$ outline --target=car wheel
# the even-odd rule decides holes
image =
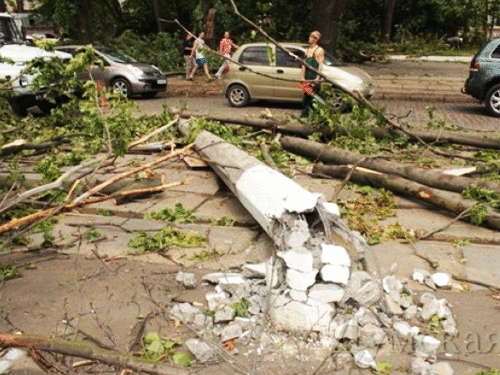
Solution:
[[[250,97],[247,89],[241,85],[237,84],[230,87],[227,92],[227,97],[229,102],[232,107],[240,108],[245,106],[250,102]]]
[[[500,117],[500,84],[498,84],[494,86],[488,91],[486,98],[486,106],[488,110],[493,116]]]
[[[113,80],[111,84],[111,88],[115,91],[120,92],[126,96],[128,97],[132,94],[131,89],[130,83],[125,79],[123,78],[118,78],[114,80]]]
[[[38,103],[37,105],[38,107],[44,114],[49,115],[50,115],[52,109],[56,108],[57,105],[56,104],[46,100],[43,101]]]
[[[347,112],[349,108],[343,97],[345,94],[343,91],[337,88],[332,88],[325,92],[321,92],[319,96],[323,99],[328,106],[334,110],[342,113]]]
[[[9,104],[13,113],[18,116],[21,117],[26,117],[27,115],[27,108],[28,108],[22,99],[18,98],[13,98],[9,100]]]
[[[157,92],[144,92],[146,93],[142,93],[141,95],[144,99],[148,99],[153,98],[157,95]]]

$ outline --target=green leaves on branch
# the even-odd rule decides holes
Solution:
[[[143,338],[144,350],[143,358],[156,362],[163,361],[169,361],[178,366],[185,367],[189,367],[192,362],[191,356],[185,352],[175,350],[176,347],[182,344],[181,339],[165,339],[160,336],[158,332],[150,332]]]
[[[207,241],[206,238],[194,232],[184,232],[170,227],[166,227],[153,236],[144,231],[140,231],[138,235],[129,241],[129,246],[135,249],[137,254],[142,254],[148,251],[165,251],[172,247],[176,247],[193,248],[205,245]]]

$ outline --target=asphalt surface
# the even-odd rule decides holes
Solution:
[[[371,102],[386,108],[387,113],[403,121],[422,126],[430,122],[429,111],[433,113],[435,121],[441,119],[446,122],[468,130],[486,132],[496,131],[499,125],[499,119],[488,114],[485,107],[476,100],[464,94],[460,91],[468,75],[468,64],[463,62],[469,58],[461,58],[462,61],[443,61],[397,60],[385,64],[377,63],[368,63],[357,65],[372,76],[376,87],[376,92]],[[220,81],[208,82],[205,76],[199,75],[192,81],[186,81],[179,76],[170,78],[168,90],[152,100],[137,99],[138,106],[146,113],[156,113],[162,110],[162,106],[166,101],[170,106],[179,107],[184,101],[188,108],[199,112],[255,116],[260,116],[264,111],[279,115],[288,113],[298,116],[300,112],[300,104],[268,102],[258,101],[242,109],[232,108],[225,99]]]

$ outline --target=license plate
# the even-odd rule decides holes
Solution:
[[[161,79],[157,81],[157,84],[162,85],[162,84],[166,84],[167,83],[166,79]]]

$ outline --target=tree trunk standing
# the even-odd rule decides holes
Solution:
[[[17,7],[17,12],[24,12],[24,0],[17,0],[17,5],[16,9]]]
[[[112,9],[112,12],[116,21],[121,24],[124,24],[125,22],[125,18],[124,20],[122,9],[119,0],[110,0],[110,5]]]
[[[386,0],[385,3],[384,16],[382,28],[382,34],[381,36],[382,42],[386,43],[390,43],[391,39],[391,33],[393,21],[394,12],[395,8],[396,0]]]
[[[162,18],[160,14],[160,9],[159,0],[154,0],[153,3],[154,3],[154,7],[155,17],[157,22],[158,32],[164,32],[164,28],[163,24],[164,23],[159,20]]]
[[[206,19],[205,28],[205,39],[207,44],[210,48],[214,50],[218,50],[217,42],[215,32],[215,22],[216,10],[215,8],[211,8],[208,12]]]
[[[84,44],[90,44],[93,42],[93,38],[90,26],[89,18],[90,14],[90,8],[88,4],[87,0],[79,0],[78,5],[77,15],[78,29],[80,41]]]
[[[5,0],[0,0],[0,12],[6,12],[7,10],[5,2]]]
[[[316,29],[322,33],[322,37],[319,43],[325,50],[335,55],[337,51],[337,35],[340,28],[340,20],[346,9],[349,0],[313,0],[313,21]]]

